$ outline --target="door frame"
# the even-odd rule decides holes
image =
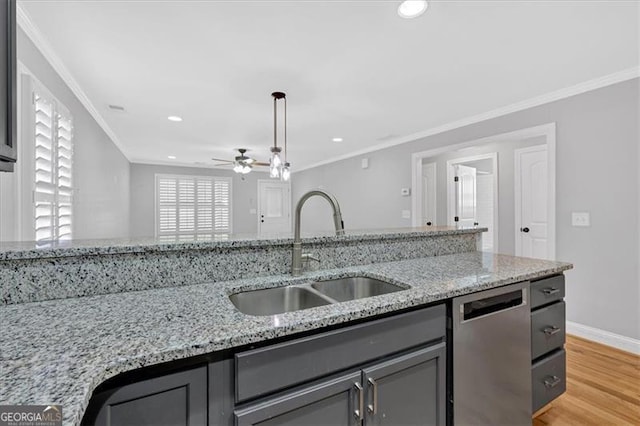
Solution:
[[[451,159],[446,162],[447,172],[447,226],[456,226],[454,219],[455,213],[455,185],[454,181],[455,171],[454,166],[458,164],[474,161],[488,159],[492,160],[493,174],[493,190],[494,194],[493,207],[493,237],[494,241],[493,248],[493,252],[498,253],[499,198],[498,194],[499,186],[498,152],[491,152],[493,153],[481,154],[467,157]]]
[[[260,236],[261,234],[261,220],[260,216],[261,208],[261,198],[260,187],[261,183],[278,183],[285,184],[289,187],[288,196],[288,205],[289,227],[288,232],[290,233],[292,229],[292,199],[291,182],[277,181],[273,179],[257,179],[256,187],[257,191],[257,200],[256,204],[257,208],[256,220],[257,226],[257,235]]]
[[[413,153],[411,157],[412,181],[413,188],[411,197],[412,207],[412,226],[419,227],[422,220],[422,159],[439,155],[449,151],[462,149],[491,142],[517,141],[537,137],[544,137],[547,147],[548,172],[549,176],[547,195],[548,199],[549,239],[549,260],[555,260],[556,234],[556,143],[556,122],[551,122],[545,124],[480,138]]]
[[[519,237],[522,224],[522,195],[521,191],[522,187],[521,176],[521,155],[524,153],[534,152],[544,150],[549,150],[548,146],[544,144],[540,144],[529,147],[518,149],[514,151],[514,188],[515,240],[514,244],[516,256],[521,256],[522,242]],[[555,241],[552,242],[550,238],[549,226],[548,224],[547,241],[547,256],[549,260],[555,259]],[[550,223],[550,218],[554,216],[555,208],[552,210],[548,209],[548,220]],[[548,157],[547,155],[547,166],[549,169]]]

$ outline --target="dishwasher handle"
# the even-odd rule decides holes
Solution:
[[[517,290],[467,302],[460,306],[461,321],[463,322],[487,316],[503,311],[526,304],[526,288],[522,288]]]

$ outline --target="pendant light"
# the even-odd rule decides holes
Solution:
[[[286,94],[282,92],[273,92],[272,96],[274,99],[274,144],[271,148],[270,169],[270,178],[278,178],[284,181],[288,181],[290,178],[290,164],[287,160],[287,107]],[[281,98],[284,102],[284,160],[281,156],[282,150],[277,144],[278,131],[277,130],[277,103]]]

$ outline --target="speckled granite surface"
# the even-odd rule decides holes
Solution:
[[[246,239],[234,236],[235,240],[202,242],[160,243],[156,240],[111,240],[58,243],[56,247],[33,249],[33,243],[4,244],[0,252],[0,304],[11,304],[69,298],[230,280],[260,276],[286,274],[291,268],[292,239]],[[418,228],[379,230],[372,233],[353,231],[345,236],[323,236],[303,239],[303,251],[313,253],[321,262],[313,265],[318,270],[439,255],[475,251],[481,234],[486,229],[431,228],[426,229]]]
[[[7,260],[41,259],[67,257],[137,253],[147,253],[211,249],[245,248],[287,246],[293,243],[291,234],[278,234],[262,236],[251,234],[221,234],[208,239],[194,241],[180,237],[108,239],[30,242],[0,242],[0,261]],[[337,236],[333,233],[315,233],[311,236],[303,236],[303,244],[354,242],[443,235],[474,234],[488,230],[484,228],[475,228],[457,229],[453,227],[431,226],[431,227],[347,230],[343,236]]]
[[[514,282],[557,273],[571,268],[570,264],[475,252],[456,254],[314,272],[295,279],[288,276],[276,276],[98,296],[4,306],[0,308],[2,345],[0,353],[0,404],[63,404],[64,425],[78,425],[95,387],[113,375],[140,367],[215,351],[386,313]],[[230,294],[243,290],[272,287],[313,280],[363,275],[395,283],[409,289],[401,292],[267,317],[253,317],[242,314],[227,300]]]

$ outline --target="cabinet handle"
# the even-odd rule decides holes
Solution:
[[[358,407],[359,408],[354,411],[354,415],[359,421],[363,421],[364,417],[364,394],[362,385],[360,383],[356,382],[354,385],[356,389],[358,401]]]
[[[560,331],[562,329],[556,326],[549,326],[551,327],[546,327],[543,331],[545,334],[549,336],[554,335]]]
[[[545,378],[544,383],[545,387],[550,388],[552,388],[558,385],[561,381],[561,379],[557,376],[554,375],[547,378]]]
[[[560,292],[561,291],[557,288],[549,287],[551,288],[546,288],[542,289],[542,292],[546,295],[552,295]]]
[[[377,414],[378,396],[378,386],[376,381],[372,378],[368,378],[368,382],[371,387],[372,387],[373,395],[373,403],[368,405],[368,409],[373,415]]]

